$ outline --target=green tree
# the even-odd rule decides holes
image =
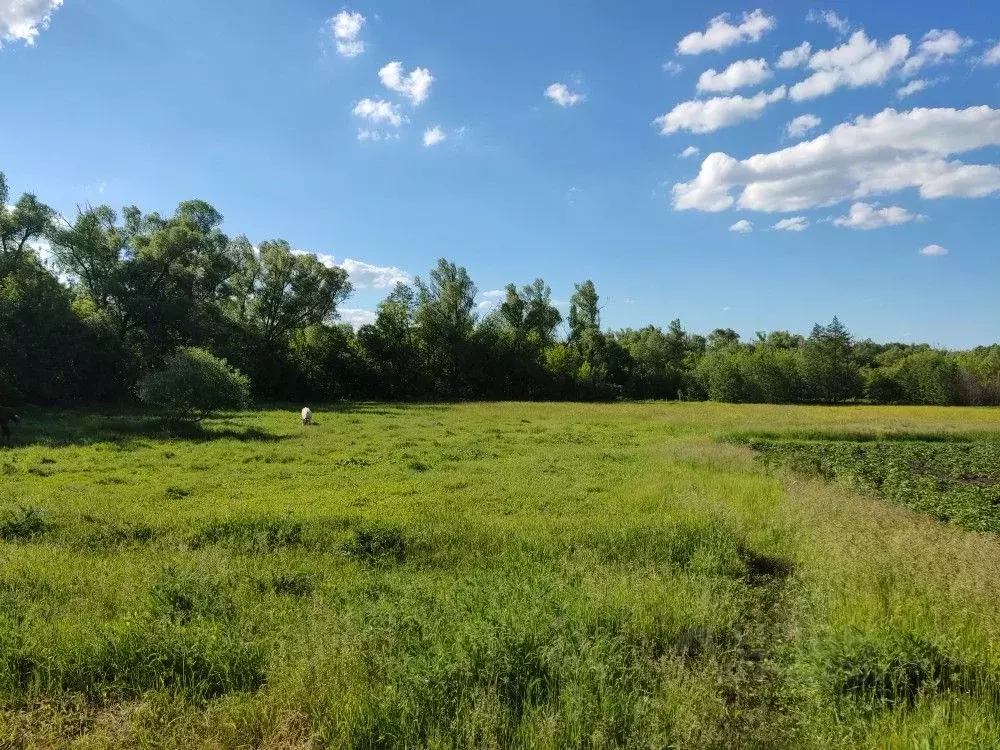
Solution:
[[[286,240],[265,241],[255,249],[243,240],[239,244],[240,255],[234,280],[231,306],[239,323],[250,328],[266,348],[275,349],[286,343],[294,332],[305,327],[319,325],[335,318],[337,305],[347,298],[352,290],[346,270],[338,267],[328,267],[312,254],[294,253]]]
[[[233,247],[220,228],[222,216],[203,200],[181,203],[173,217],[165,219],[156,214],[142,215],[138,208],[126,207],[120,221],[116,213],[106,205],[81,211],[72,225],[53,227],[50,232],[54,257],[61,271],[69,277],[78,294],[87,300],[93,313],[107,321],[143,368],[155,363],[178,345],[203,342],[217,332],[221,324],[223,303],[231,296],[230,280],[238,269]]]
[[[570,343],[578,343],[589,333],[600,330],[600,316],[599,297],[593,282],[588,280],[581,284],[576,285],[574,293],[571,298],[569,312]]]
[[[180,349],[168,359],[164,367],[143,377],[139,384],[139,395],[143,403],[170,419],[182,421],[200,421],[222,410],[241,409],[248,403],[250,388],[247,378],[229,366],[227,362],[202,349],[190,347]]]
[[[478,291],[465,268],[441,258],[426,282],[418,277],[416,284],[419,302],[415,314],[415,321],[425,360],[438,392],[453,396],[460,394],[476,318],[473,312]]]
[[[23,194],[12,207],[8,205],[9,193],[5,175],[0,171],[0,281],[16,270],[22,268],[24,263],[34,257],[33,244],[38,242],[49,231],[55,214],[53,210],[41,202],[32,194]]]
[[[362,327],[358,333],[358,341],[375,377],[371,388],[377,395],[387,398],[406,398],[418,395],[422,378],[422,370],[416,334],[415,314],[417,307],[417,299],[414,290],[404,283],[398,283],[392,292],[378,305],[375,322]]]
[[[815,400],[834,403],[860,397],[862,390],[860,369],[852,358],[853,340],[848,330],[835,316],[828,326],[815,325],[803,349],[802,370],[808,396]]]
[[[710,333],[707,339],[707,346],[709,350],[737,345],[740,343],[740,334],[731,328],[717,328]]]

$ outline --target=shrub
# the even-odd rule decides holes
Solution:
[[[221,410],[242,408],[249,400],[250,386],[248,379],[226,362],[201,349],[195,348],[182,348],[173,355],[163,370],[147,374],[139,383],[139,398],[147,405],[173,420],[199,421]]]

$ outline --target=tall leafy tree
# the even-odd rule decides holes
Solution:
[[[859,368],[852,358],[853,340],[848,330],[836,316],[827,326],[815,325],[803,349],[803,375],[810,393],[817,400],[834,403],[860,397],[862,390],[862,382]]]
[[[465,268],[441,258],[426,282],[418,277],[416,284],[419,301],[415,316],[418,332],[430,373],[434,378],[440,391],[453,396],[459,395],[462,386],[463,366],[469,355],[471,338],[476,324],[475,301],[478,291]]]
[[[571,298],[569,312],[570,340],[573,343],[579,342],[591,332],[600,330],[600,315],[599,298],[595,285],[590,279],[581,284],[576,285],[574,293]]]
[[[286,240],[262,242],[256,250],[243,241],[239,243],[240,256],[236,261],[238,270],[234,276],[231,303],[239,321],[253,330],[265,347],[273,348],[285,342],[298,329],[332,320],[338,305],[348,297],[352,289],[345,269],[325,266],[315,255],[294,253]]]
[[[23,194],[13,206],[9,206],[9,191],[4,173],[0,172],[0,281],[12,273],[26,261],[34,256],[33,245],[43,237],[50,228],[55,214],[51,208],[42,203],[33,194]]]
[[[412,287],[400,282],[378,307],[375,322],[362,327],[358,332],[358,341],[375,377],[371,386],[374,393],[381,397],[394,398],[405,398],[417,395],[422,374],[422,365],[416,340],[415,314],[417,307],[417,297]]]

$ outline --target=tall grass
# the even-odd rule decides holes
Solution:
[[[590,405],[490,404],[399,407],[361,404],[317,411],[317,427],[303,429],[291,409],[236,414],[182,436],[135,418],[49,411],[30,413],[16,443],[0,455],[0,746],[161,747],[837,747],[988,746],[997,736],[997,543],[994,537],[949,527],[834,484],[762,471],[745,448],[713,439],[726,431],[961,436],[988,434],[996,428],[997,412],[970,409],[773,407],[702,404]]]

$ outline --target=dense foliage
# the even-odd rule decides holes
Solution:
[[[477,313],[477,289],[466,269],[441,258],[425,279],[397,286],[378,307],[375,321],[356,330],[338,321],[338,307],[353,291],[346,271],[294,250],[284,240],[254,242],[222,233],[222,216],[205,201],[186,201],[168,218],[127,206],[120,214],[105,206],[83,209],[69,222],[29,194],[10,206],[5,180],[0,177],[0,402],[66,403],[134,399],[140,379],[163,366],[179,347],[198,347],[226,360],[249,378],[257,399],[305,399],[372,398],[398,400],[437,398],[496,399],[678,399],[781,403],[861,401],[924,404],[1000,404],[1000,344],[959,353],[911,345],[856,341],[840,321],[815,326],[808,338],[778,330],[744,343],[735,331],[720,328],[705,336],[688,333],[676,319],[666,327],[603,331],[600,298],[592,281],[577,285],[565,320],[554,304],[549,287],[540,279],[520,288],[510,283],[499,306],[487,314]]]
[[[831,480],[847,481],[918,512],[925,513],[973,531],[1000,532],[1000,442],[992,441],[920,441],[914,440],[857,442],[841,441],[754,440],[749,443],[769,465],[782,465]]]

